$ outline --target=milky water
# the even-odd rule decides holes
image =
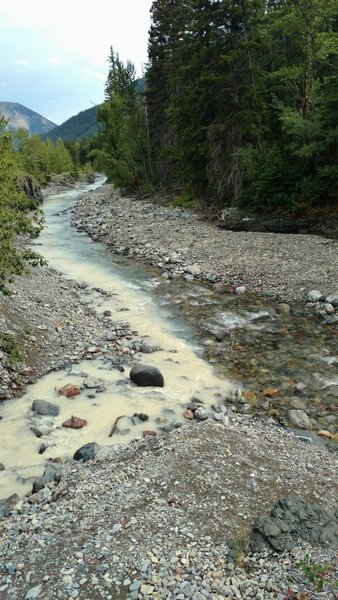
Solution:
[[[75,365],[70,372],[64,371],[53,372],[29,387],[24,397],[3,404],[0,409],[2,418],[0,422],[1,444],[0,460],[7,468],[0,472],[1,498],[16,492],[22,495],[31,489],[33,479],[42,474],[44,466],[49,458],[60,457],[64,460],[72,456],[79,447],[88,442],[95,441],[99,444],[126,443],[142,435],[145,429],[156,430],[182,417],[185,405],[195,396],[207,406],[225,396],[232,387],[230,380],[217,378],[211,365],[202,359],[199,347],[190,341],[193,337],[193,331],[159,303],[151,292],[155,284],[153,273],[140,266],[113,259],[101,245],[92,243],[86,235],[75,231],[70,226],[69,208],[76,198],[78,191],[48,198],[44,205],[46,227],[39,240],[39,251],[48,261],[50,266],[60,271],[69,278],[103,290],[113,295],[108,297],[98,293],[86,294],[86,298],[99,313],[110,310],[113,322],[128,322],[132,331],[137,331],[140,337],[144,336],[148,343],[162,349],[150,354],[139,354],[135,357],[143,363],[155,366],[163,373],[166,385],[162,388],[138,388],[129,381],[129,371],[135,359],[130,356],[130,364],[125,364],[125,372],[121,373],[102,357]],[[58,405],[61,411],[57,417],[34,417],[31,408],[34,399],[43,399]],[[69,399],[59,395],[58,390],[68,382],[82,386],[81,396]],[[83,382],[88,375],[102,380],[105,391],[98,393],[83,388]],[[62,423],[73,415],[85,419],[89,424],[80,430],[62,428]],[[144,423],[131,416],[139,412],[147,413],[150,419]],[[110,439],[109,434],[115,419],[122,415],[126,416],[118,421],[118,429]],[[30,430],[35,425],[44,435],[38,440]],[[47,449],[41,456],[38,451],[42,443],[47,444]]]

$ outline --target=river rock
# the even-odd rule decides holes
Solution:
[[[296,427],[302,429],[307,429],[311,428],[311,422],[307,414],[304,410],[297,410],[292,409],[288,411],[288,418],[290,422],[291,423]]]
[[[194,411],[193,415],[195,420],[202,421],[207,420],[209,416],[208,412],[204,407],[200,406]]]
[[[9,497],[1,500],[0,501],[0,519],[9,515],[11,510],[15,507],[19,500],[18,494],[14,494]]]
[[[137,386],[142,387],[151,386],[160,387],[164,387],[164,380],[163,376],[159,370],[155,367],[140,364],[133,367],[130,372],[130,378]]]
[[[316,302],[322,300],[324,300],[324,298],[322,294],[319,290],[313,290],[308,293],[307,300],[309,302]]]
[[[87,421],[78,417],[74,416],[71,417],[71,418],[65,421],[62,425],[62,427],[76,429],[80,429],[87,425]]]
[[[87,377],[83,382],[84,387],[85,387],[88,389],[92,389],[99,388],[103,387],[102,382],[98,379],[94,377]]]
[[[59,408],[58,406],[43,400],[34,400],[31,407],[34,413],[39,415],[48,416],[57,416],[59,413]]]
[[[95,456],[99,448],[99,445],[95,442],[89,442],[80,448],[76,451],[73,457],[74,460],[78,461],[82,460],[84,462],[94,459]]]
[[[299,496],[293,494],[285,498],[280,499],[274,507],[269,515],[258,517],[254,522],[251,537],[251,549],[255,552],[261,552],[267,550],[273,550],[281,552],[286,550],[290,550],[298,543],[298,539],[300,538],[312,544],[338,545],[338,524],[337,515],[330,514],[318,505],[307,503],[304,499]]]
[[[47,464],[47,465],[42,476],[34,481],[32,490],[34,494],[35,493],[44,488],[48,483],[53,481],[58,482],[61,480],[62,470],[62,464],[52,462]]]
[[[324,305],[324,308],[327,314],[333,314],[335,313],[335,309],[333,305],[330,303],[328,303]]]
[[[66,398],[71,398],[80,395],[81,393],[80,387],[74,384],[70,383],[69,383],[60,388],[58,392],[59,394],[68,397]]]
[[[326,303],[331,304],[333,307],[338,308],[338,295],[334,294],[330,295],[325,298]]]

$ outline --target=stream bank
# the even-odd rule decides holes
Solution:
[[[222,373],[246,389],[235,405],[239,412],[263,412],[282,424],[293,428],[314,430],[325,438],[337,440],[338,412],[337,344],[338,322],[338,241],[311,235],[301,235],[224,231],[204,221],[193,211],[122,197],[108,184],[81,197],[76,204],[72,223],[78,230],[86,232],[94,241],[103,243],[114,256],[151,265],[159,276],[156,292],[160,302],[198,329],[196,337],[204,347],[204,357]]]
[[[12,502],[9,518],[3,522],[0,552],[3,559],[0,588],[4,598],[83,599],[191,598],[195,600],[254,597],[262,600],[277,597],[281,600],[289,585],[300,592],[306,589],[306,582],[297,576],[296,563],[309,553],[318,561],[335,562],[335,547],[314,548],[298,541],[292,551],[280,556],[264,554],[244,558],[232,553],[231,538],[245,539],[254,517],[269,510],[279,497],[292,493],[302,495],[309,502],[320,503],[330,512],[335,509],[337,494],[336,457],[321,444],[307,444],[276,425],[273,421],[250,414],[237,414],[230,409],[227,422],[183,422],[181,428],[166,435],[101,449],[93,461],[81,465],[71,460],[64,465],[61,484],[52,482],[37,493]],[[62,358],[77,362],[91,343],[107,345],[107,324],[102,305],[98,314],[87,301],[100,298],[105,293],[64,278],[55,271],[39,269],[30,287],[23,287],[17,306],[21,306],[20,323],[25,314],[34,319],[34,332],[27,331],[24,335],[36,337],[35,344],[40,347],[37,331],[42,335],[41,370]],[[120,334],[127,346],[140,340],[127,326]],[[107,350],[123,358],[124,351],[118,344]],[[332,598],[332,592],[328,592],[320,598]],[[30,356],[38,354],[31,347]]]

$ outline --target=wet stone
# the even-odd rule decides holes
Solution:
[[[195,420],[200,421],[204,421],[208,419],[209,415],[208,411],[203,407],[199,406],[195,411],[193,415]]]
[[[99,448],[98,444],[95,442],[89,442],[77,450],[73,456],[74,460],[78,461],[82,460],[84,462],[94,459],[95,456]]]
[[[152,386],[157,387],[164,387],[164,380],[163,376],[159,370],[155,367],[140,364],[133,367],[130,372],[130,378],[137,386],[142,387]]]
[[[59,413],[59,408],[58,406],[43,400],[34,400],[31,407],[34,413],[39,415],[48,416],[57,416]]]
[[[72,398],[81,394],[81,390],[79,386],[75,385],[76,384],[69,383],[59,389],[59,394],[67,397],[68,398]]]

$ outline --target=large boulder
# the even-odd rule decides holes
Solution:
[[[39,415],[48,416],[57,416],[59,413],[59,408],[58,406],[43,400],[34,400],[31,407],[34,413]]]
[[[142,387],[151,386],[160,387],[164,387],[164,380],[163,376],[159,370],[155,367],[140,364],[133,367],[130,372],[130,378],[137,386]]]
[[[299,538],[315,545],[322,544],[333,546],[338,546],[338,512],[330,514],[319,505],[309,503],[297,495],[293,494],[278,501],[269,515],[258,517],[254,522],[251,537],[251,548],[253,552],[261,552],[267,550],[282,552],[291,550],[298,542]]]
[[[95,456],[99,448],[99,445],[95,442],[89,442],[77,450],[73,456],[74,460],[78,461],[82,460],[84,462],[94,459]]]

